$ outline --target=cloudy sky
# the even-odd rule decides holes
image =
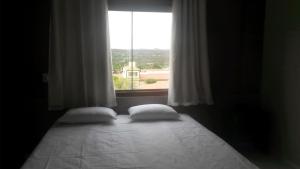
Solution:
[[[133,12],[133,49],[169,49],[171,40],[171,35],[172,13],[145,12]],[[114,49],[131,49],[131,12],[109,11],[109,21],[111,48]]]

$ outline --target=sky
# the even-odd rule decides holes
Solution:
[[[171,41],[171,35],[172,13],[147,12],[133,12],[133,49],[170,49]],[[131,49],[131,12],[123,11],[109,11],[109,21],[110,41],[112,49]]]

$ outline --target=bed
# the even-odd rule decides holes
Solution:
[[[23,165],[21,169],[258,169],[255,165],[250,162],[221,139],[189,116],[181,113],[179,121],[131,122],[127,115],[119,115],[115,121],[111,124],[75,124],[71,125],[61,124],[54,124],[49,130],[31,155]]]

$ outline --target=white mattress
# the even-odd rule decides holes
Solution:
[[[127,115],[121,115],[112,125],[96,124],[72,125],[54,125],[47,133],[21,169],[257,169],[257,167],[250,162],[231,147],[224,141],[187,115],[181,115],[181,121],[142,122],[130,122]]]

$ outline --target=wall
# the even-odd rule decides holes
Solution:
[[[300,71],[300,1],[296,0],[267,0],[266,9],[265,35],[263,64],[262,91],[262,105],[265,110],[272,113],[273,124],[272,143],[273,152],[291,163],[296,163],[300,164],[300,122],[299,124],[300,118]]]
[[[260,69],[261,65],[263,32],[264,12],[264,1],[255,0],[251,1],[231,0],[224,1],[218,0],[207,0],[208,45],[211,68],[212,85],[215,101],[220,103],[224,103],[227,105],[233,102],[255,102],[259,96],[260,82]]]
[[[5,163],[0,167],[14,169],[20,168],[24,161],[26,159],[50,125],[51,119],[44,120],[47,110],[47,89],[46,85],[42,83],[42,78],[41,73],[47,71],[48,43],[48,29],[50,9],[49,1],[27,0],[29,1],[1,1],[1,14],[3,14],[3,20],[1,20],[1,46],[3,50],[1,53],[1,140],[1,162]]]
[[[265,6],[265,0],[253,0],[249,1],[239,0],[207,0],[207,22],[208,44],[208,52],[210,60],[210,67],[212,91],[215,103],[215,117],[218,117],[221,130],[217,133],[234,145],[240,145],[252,150],[249,140],[256,142],[254,146],[258,146],[261,148],[267,147],[267,138],[261,133],[268,130],[267,115],[261,112],[259,100],[261,72],[263,33],[263,29]],[[257,130],[260,126],[264,130]],[[257,125],[253,126],[254,119]],[[252,129],[248,128],[252,125]]]

